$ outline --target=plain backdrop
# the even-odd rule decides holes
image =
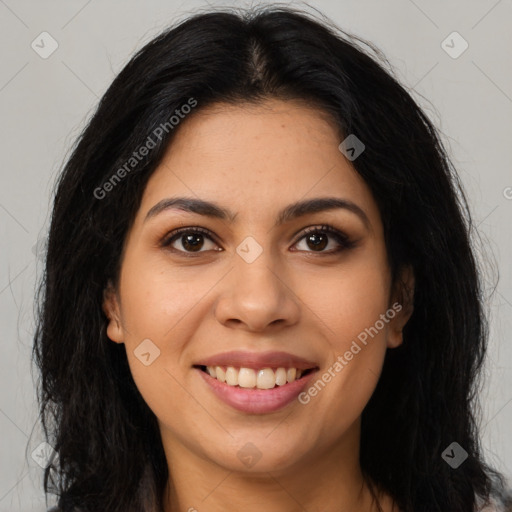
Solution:
[[[45,510],[42,483],[43,470],[32,455],[42,441],[37,415],[35,384],[37,377],[31,362],[34,290],[41,272],[44,243],[54,183],[71,146],[105,90],[130,57],[162,29],[196,11],[224,5],[250,6],[245,2],[228,3],[161,0],[45,0],[0,0],[0,158],[0,310],[1,342],[0,373],[0,512]],[[482,443],[489,462],[512,478],[512,278],[511,267],[512,239],[512,154],[510,141],[512,134],[512,0],[413,0],[310,0],[309,7],[296,1],[289,4],[311,10],[318,9],[343,29],[370,41],[382,50],[395,69],[398,78],[437,125],[462,179],[486,250],[479,257],[488,262],[485,285],[490,319],[490,347],[482,393]]]

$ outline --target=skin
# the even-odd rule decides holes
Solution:
[[[359,465],[360,417],[377,384],[386,351],[402,344],[402,330],[412,312],[412,306],[402,298],[414,288],[414,278],[409,268],[402,271],[402,287],[392,284],[379,211],[370,190],[338,148],[342,139],[334,124],[317,110],[301,102],[272,99],[256,105],[216,105],[196,111],[183,121],[162,161],[147,183],[137,215],[125,241],[118,287],[108,287],[103,307],[109,319],[107,334],[113,342],[125,344],[133,380],[158,420],[171,478],[166,491],[166,512],[234,510],[280,512],[286,511],[337,512],[341,510],[376,511]],[[230,350],[284,350],[318,363],[321,374],[346,352],[360,333],[371,326],[398,301],[403,307],[307,405],[296,401],[270,414],[247,414],[231,408],[212,393],[192,366],[202,358]],[[347,199],[358,205],[368,217],[368,226],[354,213],[344,208],[311,213],[274,228],[277,212],[295,201],[329,196]],[[238,214],[233,222],[169,208],[145,220],[148,211],[159,201],[178,195],[210,200]],[[334,255],[327,252],[340,246],[328,232],[328,245],[317,249],[303,233],[305,228],[330,224],[357,243]],[[180,235],[167,249],[160,244],[176,228],[197,226],[210,230],[217,239],[199,236],[199,252],[192,251]],[[248,235],[254,238],[263,249],[260,257],[248,264],[235,250]],[[161,354],[147,367],[133,354],[142,340],[150,338]],[[250,468],[236,454],[249,442],[256,446],[262,457]],[[398,510],[384,493],[379,500],[384,511]]]

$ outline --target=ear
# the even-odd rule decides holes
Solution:
[[[411,266],[407,266],[402,269],[394,284],[391,296],[391,307],[396,313],[394,317],[390,320],[387,341],[388,348],[395,348],[399,346],[403,343],[403,330],[406,324],[409,320],[414,310],[414,299],[415,279],[413,270]]]
[[[119,302],[116,291],[110,279],[103,293],[103,301],[102,308],[108,319],[107,332],[109,339],[117,343],[124,343],[124,333],[122,328],[120,311]]]

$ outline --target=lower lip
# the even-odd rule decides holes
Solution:
[[[313,371],[304,377],[293,382],[266,390],[244,388],[233,386],[223,383],[212,377],[207,373],[198,368],[195,368],[210,388],[221,400],[235,409],[246,413],[259,414],[270,413],[279,410],[295,400],[311,379],[317,372]]]

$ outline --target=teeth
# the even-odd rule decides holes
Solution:
[[[253,369],[245,368],[240,368],[238,375],[238,386],[245,388],[254,388],[257,384],[257,379],[255,371]]]
[[[286,384],[287,380],[287,373],[286,369],[281,367],[276,370],[275,375],[275,383],[280,386]]]
[[[270,368],[264,368],[259,370],[255,370],[250,368],[237,368],[229,366],[225,369],[220,366],[211,367],[207,365],[207,373],[212,377],[231,386],[238,386],[244,388],[271,389],[276,386],[281,386],[293,382],[301,377],[303,371],[295,368],[287,368],[281,367],[274,370]]]
[[[220,367],[215,367],[216,375],[217,380],[218,380],[221,382],[225,382],[226,380],[226,372]],[[208,368],[210,368],[209,366]]]
[[[233,367],[228,367],[226,371],[226,384],[231,385],[229,386],[234,386],[238,385],[238,371]]]
[[[274,388],[276,384],[281,385],[276,380],[276,376],[273,370],[269,368],[259,369],[257,376],[257,380],[256,387],[259,389],[269,389]]]

